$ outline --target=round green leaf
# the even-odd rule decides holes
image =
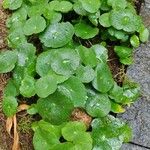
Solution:
[[[100,7],[101,3],[100,0],[79,0],[80,3],[81,1],[82,6],[87,12],[92,13],[93,13],[97,12]]]
[[[37,80],[36,84],[35,88],[36,86],[36,92],[39,97],[44,98],[45,98],[49,95],[55,92],[57,88],[57,83],[55,78],[49,75],[45,76]]]
[[[83,67],[85,66],[81,66],[77,69],[76,74],[76,76],[84,83],[88,83],[92,81],[94,79],[95,75],[95,73],[93,69],[91,68],[93,67],[87,66]]]
[[[61,47],[65,45],[70,41],[71,41],[72,38],[74,34],[74,29],[72,25],[68,22],[64,22],[60,23],[57,23],[49,25],[49,26],[44,33],[41,34],[40,39],[43,44],[47,47],[51,47],[56,48]]]
[[[32,104],[27,110],[27,113],[30,115],[34,115],[38,113],[37,106],[36,104]]]
[[[37,5],[33,5],[28,8],[28,15],[29,17],[38,16],[36,15],[40,16],[47,10],[45,10],[47,5],[48,4],[35,4]]]
[[[70,78],[66,81],[58,86],[58,91],[65,95],[72,100],[73,103],[75,107],[84,107],[86,102],[87,97],[86,94],[87,96],[86,90],[84,86],[80,80],[76,77],[71,76],[73,77]]]
[[[3,7],[6,9],[10,8],[8,9],[13,10],[20,8],[18,7],[21,7],[23,0],[4,0],[3,3]]]
[[[130,42],[132,46],[136,48],[139,47],[140,43],[138,36],[134,35],[130,38]]]
[[[102,61],[106,62],[108,58],[108,50],[101,44],[95,44],[97,45],[93,45],[91,48],[95,53],[96,54],[96,58],[100,60],[101,61]]]
[[[92,83],[93,87],[97,90],[103,93],[105,93],[109,91],[112,87],[114,83],[114,81],[110,70],[106,62],[102,62],[99,64],[98,65],[96,69],[96,76]]]
[[[119,57],[122,58],[127,58],[131,56],[133,51],[133,50],[134,49],[123,46],[116,46],[115,45],[114,50]]]
[[[112,36],[113,36],[118,39],[123,41],[124,42],[128,40],[129,36],[126,32],[122,30],[118,30],[112,27],[108,29],[109,34]]]
[[[149,30],[146,28],[145,28],[140,31],[140,35],[139,36],[141,41],[143,42],[147,42],[149,38]]]
[[[14,51],[7,51],[9,50],[0,52],[0,73],[6,73],[12,71],[14,69],[17,59],[17,53]]]
[[[110,13],[106,13],[102,14],[99,18],[99,21],[102,26],[105,27],[110,27],[111,26],[110,19]]]
[[[125,111],[125,109],[119,104],[112,101],[111,102],[111,112],[116,113],[116,114],[119,113],[124,113]]]
[[[49,148],[53,146],[51,145],[56,145],[60,143],[59,140],[59,138],[52,132],[45,131],[44,129],[38,128],[37,130],[36,128],[33,138],[33,143],[35,150],[42,150],[40,149],[46,150],[51,149]]]
[[[46,27],[46,22],[44,18],[40,16],[36,15],[38,16],[34,16],[27,20],[23,28],[24,34],[26,35],[30,35],[39,33],[43,31]]]
[[[51,67],[51,63],[53,59],[53,50],[49,50],[49,51],[44,52],[39,55],[37,59],[36,68],[36,72],[41,76],[45,76],[52,70]]]
[[[88,18],[93,25],[98,26],[98,20],[100,16],[100,11],[97,12],[93,14],[89,14],[88,17]]]
[[[74,135],[74,139],[73,143],[75,144],[74,149],[77,150],[81,149],[82,150],[91,150],[92,148],[92,139],[90,133],[86,132],[83,132],[79,131],[75,133],[77,134]]]
[[[80,56],[81,60],[85,65],[90,65],[88,66],[95,67],[97,64],[97,60],[96,55],[92,48],[87,48],[83,46],[78,46],[76,49]]]
[[[10,79],[5,87],[3,91],[3,96],[6,97],[13,96],[14,97],[18,95],[19,93],[19,91],[17,89],[13,79]]]
[[[134,60],[133,62],[133,57],[129,57],[125,58],[121,58],[119,59],[121,63],[125,65],[129,65],[133,64]]]
[[[127,1],[125,0],[108,0],[107,3],[110,7],[111,5],[113,9],[125,9],[127,5]]]
[[[103,11],[108,11],[112,8],[107,4],[107,1],[105,0],[101,0],[101,5],[100,9]]]
[[[74,26],[75,30],[75,35],[83,39],[89,39],[94,37],[99,33],[99,29],[91,26],[84,22],[81,22],[79,23]]]
[[[89,114],[93,117],[103,117],[105,116],[110,112],[111,108],[111,103],[107,95],[103,94],[96,94],[98,95],[90,96],[88,99],[86,105],[86,110],[88,113]]]
[[[122,145],[123,141],[127,141],[131,139],[131,130],[129,126],[117,118],[115,118],[112,116],[108,115],[107,117],[102,118],[94,119],[92,123],[92,137],[94,141],[94,145],[100,145],[102,141],[103,142],[107,143],[112,149],[120,149],[121,145]]]
[[[87,11],[83,8],[81,2],[77,1],[76,0],[73,6],[74,11],[78,14],[82,16],[86,16],[87,15]]]
[[[75,136],[77,132],[85,132],[86,130],[86,125],[82,122],[68,122],[62,129],[62,136],[68,141],[74,141],[74,136]]]
[[[22,80],[20,88],[20,93],[25,97],[31,97],[35,95],[35,79],[33,77],[29,76],[24,76],[26,77]]]
[[[36,53],[36,49],[32,44],[28,43],[22,43],[24,44],[19,44],[21,45],[17,47],[18,56],[18,60],[17,65],[20,66],[24,67],[29,65],[29,63],[30,65],[32,60],[33,62],[36,57],[35,54]]]
[[[17,27],[19,28],[15,28],[15,30],[11,31],[9,35],[8,36],[8,46],[13,48],[17,48],[17,47],[21,45],[19,44],[27,43],[27,40],[23,32],[22,27]]]
[[[54,79],[55,77],[55,79],[57,82],[57,84],[62,83],[67,80],[70,76],[65,76],[57,74],[52,70],[51,69],[48,73],[48,75],[52,76]]]
[[[17,111],[17,105],[18,107],[17,99],[15,97],[11,96],[7,97],[4,97],[2,104],[2,108],[4,113],[7,117],[12,117],[14,114],[15,116],[15,114]]]
[[[53,54],[53,59],[51,63],[51,67],[55,73],[56,72],[58,74],[66,76],[68,76],[72,74],[74,74],[75,71],[79,65],[79,61],[80,61],[79,57],[75,50],[68,48],[60,48],[62,49],[58,49],[56,50],[54,56]]]
[[[71,112],[73,111],[74,107],[72,101],[67,96],[63,95],[59,92],[56,92],[52,95],[51,95],[48,97],[44,99],[39,99],[37,103],[37,106],[39,114],[41,115],[43,119],[48,121],[53,124],[62,124],[64,122],[68,121],[70,118]]]
[[[113,87],[109,92],[109,94],[108,94],[110,98],[114,100],[115,102],[120,103],[122,102],[124,98],[123,93],[123,88],[119,86],[118,86],[116,82],[114,82],[114,86]]]
[[[6,26],[9,28],[14,29],[19,27],[23,25],[24,21],[26,21],[27,17],[27,10],[26,5],[23,5],[23,6],[14,12],[13,12],[12,16],[7,19]]]
[[[74,144],[70,142],[65,142],[63,143],[62,143],[55,145],[48,150],[74,150],[74,146],[73,148]]]
[[[65,13],[71,11],[73,6],[71,2],[67,1],[65,1],[65,0],[58,3],[60,4],[56,7],[55,8],[56,11],[59,11]]]
[[[46,19],[52,24],[58,23],[62,18],[62,14],[61,13],[50,10],[48,10],[43,13],[45,14],[43,14]]]
[[[113,27],[119,30],[123,29],[124,31],[129,32],[134,32],[139,30],[137,29],[139,29],[141,25],[141,21],[140,18],[133,13],[128,9],[124,9],[122,10],[115,10],[111,12],[110,17],[110,22]]]

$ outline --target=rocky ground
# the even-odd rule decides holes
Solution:
[[[142,44],[139,48],[135,50],[135,63],[127,69],[127,74],[130,78],[139,83],[140,83],[141,87],[141,95],[142,95],[139,99],[134,105],[127,109],[127,111],[122,115],[120,115],[117,117],[122,118],[128,122],[131,126],[133,129],[133,138],[131,143],[129,144],[125,144],[122,148],[122,150],[145,150],[150,149],[150,41],[146,44]],[[142,7],[141,14],[144,20],[146,26],[150,29],[150,0],[145,0],[145,5]]]

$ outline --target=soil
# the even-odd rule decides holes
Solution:
[[[19,135],[20,146],[21,150],[33,150],[32,140],[33,136],[33,133],[30,127],[31,127],[31,124],[35,118],[31,118],[25,111],[18,114],[17,115],[17,119]],[[0,150],[11,150],[13,142],[13,138],[9,136],[7,132],[6,131],[5,125],[6,123],[6,118],[3,113],[2,110],[2,93],[3,89],[7,82],[10,76],[10,74],[1,74],[0,77]],[[112,72],[114,78],[120,86],[123,81],[126,69],[126,67],[120,64],[119,61],[112,48],[110,48],[109,51],[109,59],[108,63]],[[6,25],[5,27],[6,20],[9,15],[9,12],[3,10],[3,9],[1,6],[2,0],[0,0],[0,50],[3,50],[7,49],[6,38],[7,34]],[[72,120],[83,120],[87,125],[88,128],[91,121],[93,119],[84,112],[84,111],[77,108],[74,111],[72,114]],[[142,0],[136,0],[137,11],[141,10],[140,9],[141,4]]]

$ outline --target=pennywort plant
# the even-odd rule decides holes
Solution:
[[[124,105],[133,103],[139,95],[139,85],[133,82],[125,81],[121,87],[114,80],[108,64],[107,65],[109,47],[113,48],[121,63],[125,65],[130,65],[133,61],[133,49],[139,46],[141,42],[147,42],[149,33],[147,28],[143,24],[141,17],[137,15],[134,6],[126,0],[3,0],[3,8],[12,10],[12,14],[8,19],[6,25],[9,30],[7,39],[9,50],[0,52],[0,73],[12,72],[11,77],[3,92],[3,111],[7,117],[13,116],[17,111],[17,107],[21,102],[22,98],[31,104],[28,113],[32,115],[37,114],[41,115],[41,120],[32,124],[34,133],[33,142],[35,150],[95,150],[99,149],[104,150],[119,150],[123,142],[128,142],[131,138],[131,129],[127,124],[112,116],[109,112],[118,113],[125,112]],[[85,110],[87,114],[93,118],[91,125],[91,129],[88,129],[82,121],[71,121],[71,114],[75,108],[81,108]]]

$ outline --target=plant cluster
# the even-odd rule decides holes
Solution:
[[[131,137],[131,130],[127,124],[114,117],[109,114],[110,112],[117,113],[125,112],[123,105],[130,104],[134,102],[139,95],[139,85],[133,82],[124,82],[122,87],[118,85],[114,80],[109,67],[107,63],[108,59],[108,48],[112,42],[114,50],[118,56],[121,63],[127,65],[133,62],[132,56],[134,47],[138,47],[141,42],[147,42],[149,34],[148,29],[144,27],[140,16],[137,15],[135,9],[131,3],[126,0],[3,0],[3,8],[12,10],[12,14],[7,21],[7,25],[9,32],[7,39],[10,50],[0,52],[0,73],[6,73],[12,71],[12,76],[5,88],[3,92],[3,111],[7,117],[13,116],[17,111],[17,106],[21,103],[22,97],[32,104],[27,112],[32,115],[37,114],[41,116],[42,120],[33,124],[34,135],[33,142],[35,150],[99,150],[119,150],[123,142],[128,142]],[[83,108],[93,119],[91,126],[91,130],[88,130],[83,122],[70,121],[71,114],[75,108]]]

